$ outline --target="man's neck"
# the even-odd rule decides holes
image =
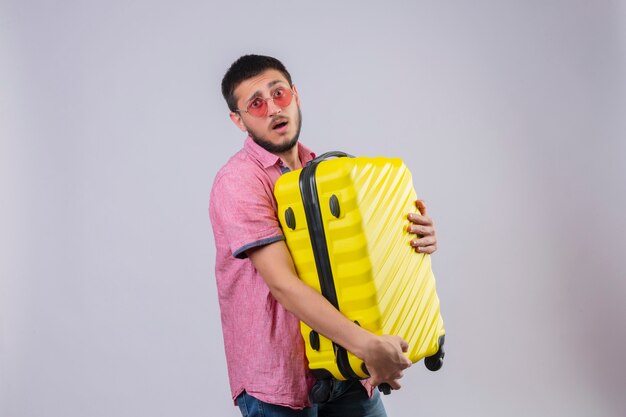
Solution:
[[[289,150],[285,152],[278,154],[278,155],[286,166],[292,171],[302,168],[301,162],[299,158],[298,146],[297,144]]]

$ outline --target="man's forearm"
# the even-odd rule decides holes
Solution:
[[[255,267],[263,277],[268,285],[272,294],[280,304],[316,331],[338,344],[362,359],[366,356],[366,347],[375,336],[368,331],[358,326],[344,316],[327,300],[319,293],[304,283],[298,278],[289,253],[282,241],[249,252],[249,256]]]
[[[402,376],[402,370],[410,366],[411,362],[404,355],[408,347],[407,343],[399,337],[387,335],[378,336],[360,327],[345,317],[319,293],[302,282],[297,275],[289,252],[284,242],[279,241],[251,251],[248,254],[255,267],[264,279],[273,295],[279,303],[316,331],[348,350],[365,362],[371,377],[370,381],[374,385],[387,381],[395,390],[400,388],[399,380]]]

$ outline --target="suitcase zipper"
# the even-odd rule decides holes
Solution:
[[[330,261],[328,254],[328,247],[325,236],[320,203],[317,190],[315,174],[318,165],[318,161],[313,161],[302,169],[299,179],[299,184],[311,242],[322,294],[338,311],[339,307]],[[361,379],[352,369],[350,365],[346,349],[333,342],[333,347],[335,352],[337,365],[340,372],[346,379]]]

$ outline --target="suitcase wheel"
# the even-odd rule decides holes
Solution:
[[[437,371],[442,368],[443,362],[443,358],[441,357],[432,356],[430,357],[425,358],[424,362],[427,369],[431,371]]]
[[[441,368],[443,364],[443,360],[445,356],[445,352],[443,347],[445,342],[445,334],[439,338],[439,348],[436,354],[432,356],[424,358],[424,363],[427,369],[431,371],[437,371]]]

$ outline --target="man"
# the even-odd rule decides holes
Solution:
[[[222,92],[230,110],[230,118],[237,127],[248,135],[242,150],[235,154],[217,174],[212,189],[209,209],[216,246],[216,276],[231,391],[244,416],[357,416],[380,417],[386,415],[379,394],[373,387],[384,382],[399,390],[402,371],[412,364],[402,353],[409,347],[400,337],[387,335],[377,336],[349,321],[322,296],[302,282],[297,275],[279,224],[273,192],[274,183],[282,173],[301,168],[315,156],[310,150],[298,142],[302,120],[299,95],[289,73],[280,61],[267,56],[245,55],[234,62],[222,79]],[[311,404],[307,395],[315,381],[309,372],[299,325],[300,320],[362,359],[370,374],[370,380],[362,381],[334,381],[330,400],[323,404]],[[420,252],[431,253],[437,249],[434,228],[422,202],[417,203],[422,215],[409,213],[410,231],[420,235],[410,243]]]

